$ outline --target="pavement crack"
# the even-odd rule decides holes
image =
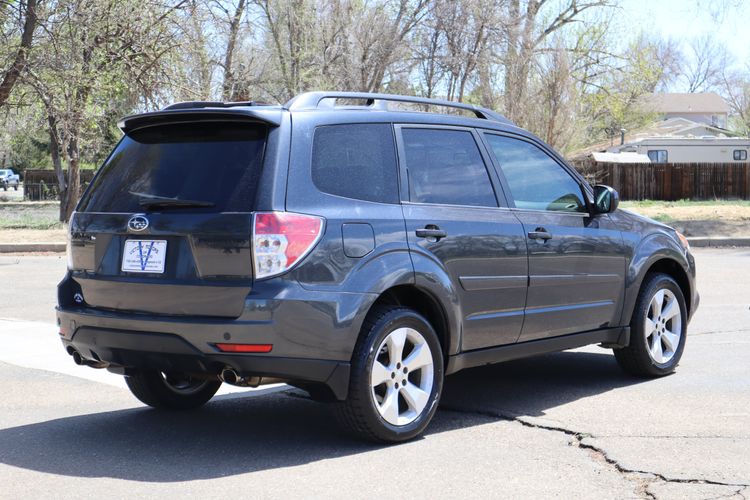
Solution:
[[[596,435],[571,430],[564,427],[531,422],[518,416],[488,410],[441,406],[441,410],[458,413],[471,414],[512,422],[516,422],[525,427],[561,433],[574,438],[574,444],[581,449],[587,450],[592,458],[599,463],[605,463],[627,479],[636,482],[636,493],[642,498],[656,499],[656,497],[648,488],[651,483],[658,482],[684,484],[698,484],[733,487],[739,487],[735,494],[745,499],[744,492],[750,484],[734,483],[725,482],[708,479],[686,478],[672,478],[656,472],[634,469],[625,466],[612,457],[603,449],[593,444],[584,442],[586,438],[596,439]]]
[[[746,332],[748,329],[738,329],[736,330],[718,330],[703,332],[697,332],[688,334],[690,337],[701,336],[721,334],[740,333]]]

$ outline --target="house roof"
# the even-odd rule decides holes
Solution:
[[[649,94],[642,99],[642,105],[646,111],[662,113],[729,113],[730,109],[728,105],[721,96],[713,92],[706,92],[702,93],[661,93]]]

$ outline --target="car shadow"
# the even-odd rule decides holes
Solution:
[[[383,447],[359,441],[344,434],[337,424],[329,407],[313,402],[296,390],[253,397],[219,397],[199,410],[181,413],[155,411],[145,407],[62,418],[0,430],[0,463],[31,470],[74,477],[111,477],[135,481],[170,482],[216,478],[297,465],[371,451]],[[446,379],[443,402],[425,437],[486,422],[487,418],[469,418],[448,410],[482,411],[487,410],[513,416],[541,416],[549,408],[639,382],[622,374],[610,353],[567,352],[542,356],[464,371]]]

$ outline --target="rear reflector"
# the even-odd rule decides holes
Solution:
[[[272,344],[246,344],[224,343],[218,343],[214,345],[222,352],[239,353],[267,353],[272,351]]]
[[[253,252],[255,275],[257,279],[272,277],[286,272],[305,257],[313,248],[322,234],[323,224],[323,219],[315,216],[285,212],[257,212],[254,219]]]

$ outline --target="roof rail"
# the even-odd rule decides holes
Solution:
[[[477,118],[511,124],[512,122],[500,114],[488,109],[468,104],[445,100],[390,94],[373,93],[316,91],[301,94],[293,98],[283,106],[291,111],[319,109],[322,101],[330,99],[359,99],[367,101],[367,106],[387,109],[386,102],[402,102],[427,105],[448,107],[465,110],[474,113]]]
[[[163,108],[162,110],[188,109],[203,108],[228,108],[242,106],[264,106],[268,104],[253,101],[231,102],[209,101],[188,101],[184,102],[180,102],[169,105]]]

